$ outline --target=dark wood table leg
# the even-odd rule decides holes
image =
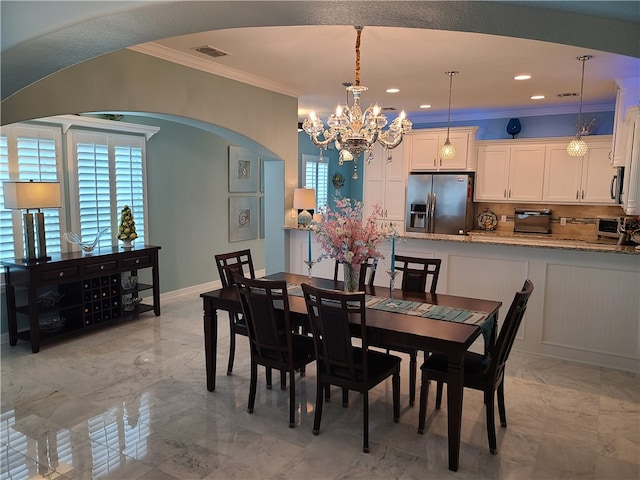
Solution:
[[[462,413],[464,382],[464,364],[463,357],[454,357],[449,358],[447,384],[448,431],[449,457],[449,469],[453,471],[458,471],[461,437]]]
[[[153,297],[154,314],[159,317],[161,313],[160,308],[160,298],[159,277],[158,254],[158,250],[154,250],[154,260],[152,268]]]
[[[210,302],[206,298],[203,300],[204,306],[204,326],[205,348],[205,361],[206,367],[207,389],[209,391],[215,391],[216,362],[217,354],[217,311],[212,306]]]
[[[40,332],[37,294],[37,290],[30,287],[28,295],[28,306],[30,329],[30,340],[32,351],[32,353],[38,353],[40,348]]]

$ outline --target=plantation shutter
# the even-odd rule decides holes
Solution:
[[[4,193],[0,190],[0,258],[16,258],[13,230],[13,216],[11,210],[6,210],[4,206]],[[10,180],[9,168],[8,141],[7,135],[0,135],[0,182]]]
[[[316,204],[318,208],[326,206],[328,202],[328,163],[319,161],[319,156],[303,154],[303,165],[304,176],[303,183],[305,188],[311,188],[315,189],[316,195]]]
[[[108,229],[109,233],[102,236],[97,247],[105,247],[117,244],[116,234],[119,222],[120,212],[126,204],[131,208],[138,236],[137,242],[144,243],[145,222],[144,199],[144,138],[137,136],[109,134],[101,134],[72,131],[70,136],[72,148],[75,153],[75,164],[77,171],[77,187],[79,225],[76,227],[84,241],[93,239],[101,230]]]

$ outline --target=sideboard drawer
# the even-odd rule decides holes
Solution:
[[[131,269],[141,268],[145,267],[152,266],[152,260],[151,255],[147,254],[142,254],[138,255],[133,255],[122,259],[121,261],[122,267],[127,268],[133,268]]]
[[[118,260],[114,259],[109,261],[103,261],[99,263],[90,263],[85,265],[85,274],[93,274],[98,273],[96,274],[108,273],[117,271],[117,261]]]
[[[58,268],[54,269],[47,270],[47,269],[40,270],[39,275],[40,282],[43,283],[74,280],[72,279],[80,275],[80,264],[72,264],[70,265],[59,265]]]

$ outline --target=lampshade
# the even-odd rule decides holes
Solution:
[[[4,204],[5,208],[22,210],[46,208],[61,208],[60,182],[40,182],[30,181],[28,182],[3,182]]]
[[[315,189],[297,188],[294,191],[293,208],[297,209],[306,210],[312,210],[316,208],[316,204]]]

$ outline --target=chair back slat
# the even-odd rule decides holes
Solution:
[[[378,258],[369,258],[361,264],[359,279],[359,284],[358,288],[360,291],[364,291],[366,286],[373,286],[378,262]],[[336,259],[334,269],[334,281],[338,281],[339,272],[340,268],[343,264]]]
[[[505,365],[515,340],[520,325],[526,311],[528,301],[534,289],[533,283],[527,279],[524,284],[521,291],[516,293],[505,318],[504,322],[494,346],[489,350],[489,357],[490,361],[488,367],[489,371],[493,373],[494,378],[498,378],[503,374]]]
[[[255,273],[250,249],[222,254],[215,255],[216,264],[218,269],[219,276],[223,287],[233,286],[235,284],[234,279],[234,275],[241,275],[241,276],[253,279],[255,278]]]
[[[365,294],[361,292],[346,293],[312,287],[306,283],[302,285],[308,311],[311,328],[316,348],[316,358],[319,363],[319,367],[324,374],[341,378],[356,383],[367,382],[367,356],[360,353],[367,350],[365,306]],[[355,348],[352,339],[353,335],[361,337],[361,350]],[[352,328],[360,329],[357,335],[352,332]]]
[[[249,334],[251,353],[259,358],[267,359],[281,363],[283,367],[293,364],[293,350],[291,334],[292,330],[289,315],[289,306],[286,281],[278,281],[259,279],[249,279],[236,274],[233,279],[238,291]]]
[[[429,293],[435,294],[440,271],[441,263],[441,259],[432,259],[395,255],[395,269],[402,272],[402,290],[408,292],[419,293],[423,293],[427,291],[427,284],[430,278]]]

